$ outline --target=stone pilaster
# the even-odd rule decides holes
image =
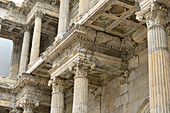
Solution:
[[[19,65],[21,52],[21,41],[22,43],[21,39],[17,38],[14,38],[13,41],[13,47],[11,59],[10,69],[9,76],[11,79],[16,79],[16,77],[18,73],[19,69]]]
[[[75,73],[74,82],[74,90],[73,103],[73,107],[72,111],[73,109],[72,113],[87,113],[88,111],[88,85],[87,72],[87,68],[84,66],[82,66],[78,64],[75,68],[75,70],[74,75]]]
[[[56,40],[61,37],[62,37],[62,36],[66,30],[68,25],[68,21],[69,17],[68,19],[69,13],[69,1],[71,0],[60,0],[60,8],[59,17],[58,32],[57,36],[55,40]]]
[[[161,5],[156,2],[152,2],[151,5],[150,9],[144,10],[140,12],[137,13],[137,17],[139,14],[140,18],[142,13],[146,19],[146,21],[148,29],[147,38],[148,36],[148,50],[149,78],[149,89],[150,99],[149,97],[150,103],[150,112],[153,113],[170,113],[170,104],[169,100],[170,95],[169,90],[170,87],[169,82],[169,57],[167,41],[167,36],[165,28],[166,19],[167,15],[167,11],[165,7],[166,6]]]
[[[41,32],[42,18],[43,13],[41,12],[35,12],[35,22],[33,36],[32,43],[31,52],[30,59],[30,63],[34,62],[39,56],[40,52],[39,54],[40,48],[40,42]]]
[[[53,85],[52,86],[52,91],[51,106],[51,113],[64,113],[64,94],[65,84],[63,79],[59,78],[55,78],[55,79],[49,81],[49,86]]]
[[[78,16],[79,14],[79,18],[85,14],[89,9],[90,4],[90,0],[79,0],[79,12]]]
[[[2,18],[0,18],[0,31],[1,33],[2,23]]]
[[[30,40],[30,33],[29,26],[26,26],[25,29],[23,41],[22,46],[21,57],[20,61],[19,74],[20,74],[26,71],[27,67],[29,54]]]

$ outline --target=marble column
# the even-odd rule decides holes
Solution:
[[[69,14],[69,1],[71,0],[60,0],[60,6],[59,17],[58,32],[57,37],[54,39],[56,40],[61,37],[62,39],[62,36],[66,30],[68,26],[69,22],[68,24]]]
[[[87,70],[85,68],[77,66],[76,69],[74,80],[74,91],[73,102],[73,106],[72,113],[87,113],[88,111],[88,83],[87,74]]]
[[[17,38],[14,38],[13,41],[13,47],[11,59],[10,70],[9,74],[9,78],[14,79],[16,79],[18,74],[19,69],[19,65],[21,52],[21,41],[22,43],[21,39]]]
[[[90,4],[90,0],[79,0],[79,14],[78,15],[80,19],[85,13],[87,13],[87,12],[89,9]]]
[[[153,113],[170,113],[170,104],[169,100],[170,95],[169,90],[170,87],[169,82],[169,74],[170,76],[169,69],[169,57],[167,40],[167,36],[165,28],[167,13],[167,9],[161,3],[161,5],[156,2],[153,2],[151,6],[151,10],[149,12],[148,9],[144,15],[144,16],[146,19],[148,30],[147,34],[148,42],[148,54],[149,74],[149,89],[150,99],[149,97],[150,103],[150,112]],[[143,10],[142,14],[144,12]]]
[[[52,91],[51,106],[51,113],[64,113],[64,94],[65,84],[63,79],[57,78],[53,80],[50,80],[49,85],[52,85]]]
[[[36,60],[39,56],[40,52],[39,54],[40,48],[40,42],[41,32],[42,18],[42,14],[43,16],[42,12],[36,12],[35,15],[35,22],[33,35],[32,44],[31,51],[30,60],[30,64]]]
[[[22,46],[21,56],[20,61],[19,74],[21,74],[26,71],[27,67],[29,54],[30,42],[30,31],[28,26],[26,26],[25,29],[23,41]]]

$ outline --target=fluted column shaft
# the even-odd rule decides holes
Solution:
[[[149,83],[150,103],[150,112],[153,113],[170,113],[169,92],[170,85],[169,84],[169,57],[167,40],[167,36],[166,31],[164,26],[166,19],[166,13],[165,9],[161,9],[157,8],[156,10],[150,12],[145,15],[146,17],[148,29],[148,35],[147,33],[148,39],[148,51],[149,71]]]
[[[90,1],[91,0],[79,0],[79,17],[83,16],[89,9]]]
[[[74,89],[73,104],[73,109],[72,113],[87,113],[88,109],[88,85],[87,72],[86,72],[82,69],[79,70],[78,68],[76,74],[75,72],[74,83]]]
[[[49,84],[51,85],[52,83],[52,89],[53,89],[52,93],[51,104],[51,113],[64,113],[64,91],[65,85],[63,80],[61,79],[54,79],[56,80],[51,80],[53,81]]]
[[[62,34],[63,36],[63,34],[66,30],[68,25],[68,21],[69,17],[68,19],[69,13],[69,1],[71,0],[60,0],[60,8],[59,17],[58,32],[57,37],[60,37]]]
[[[16,79],[16,77],[18,73],[19,69],[19,65],[21,52],[21,46],[20,48],[21,44],[21,39],[15,38],[14,37],[13,43],[13,47],[11,59],[10,69],[9,76],[11,79]]]
[[[30,63],[34,62],[39,56],[40,52],[39,54],[40,48],[40,42],[41,32],[42,18],[42,13],[40,12],[36,12],[35,15],[35,22],[33,36],[32,43],[31,52],[30,59]]]
[[[30,40],[30,32],[28,28],[26,28],[24,34],[24,36],[22,46],[21,56],[20,61],[19,74],[20,74],[26,71],[27,67],[29,54]]]

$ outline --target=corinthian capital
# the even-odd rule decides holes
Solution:
[[[25,99],[24,101],[19,104],[19,107],[23,108],[25,112],[26,111],[33,111],[33,107],[34,108],[39,106],[39,101],[38,101],[31,99]]]
[[[161,25],[162,26],[166,24],[166,18],[168,17],[167,10],[166,6],[162,4],[157,3],[156,1],[152,1],[151,3],[150,1],[146,9],[146,5],[145,7],[141,7],[141,11],[137,12],[136,13],[137,17],[136,18],[140,21],[142,21],[145,17],[147,24],[148,28],[150,28],[150,27],[159,25],[159,26]]]
[[[35,18],[42,18],[43,16],[43,12],[39,11],[36,11],[34,14]]]
[[[30,31],[30,26],[29,25],[25,25],[24,30],[25,32]]]
[[[59,78],[55,77],[55,78],[50,80],[48,83],[49,86],[52,86],[52,89],[53,93],[62,92],[64,92],[65,86],[65,81],[61,78]]]
[[[70,67],[69,65],[69,70],[73,72],[75,76],[82,76],[86,77],[88,74],[89,69],[93,69],[95,67],[95,63],[90,61],[86,61],[85,59],[81,60],[83,59],[80,59],[75,62],[73,62],[73,63]]]
[[[22,39],[18,38],[14,38],[13,40],[13,44],[16,45],[20,45],[22,43]]]

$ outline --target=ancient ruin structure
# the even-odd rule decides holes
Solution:
[[[0,0],[0,37],[13,40],[13,48],[9,78],[0,77],[0,113],[90,113],[170,113],[170,86],[169,78],[170,74],[169,69],[169,53],[168,48],[170,48],[170,0],[80,0],[25,0],[21,6],[17,6],[14,2],[6,0]]]

